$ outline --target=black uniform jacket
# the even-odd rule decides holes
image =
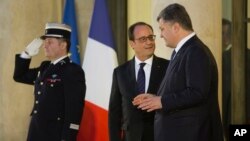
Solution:
[[[41,63],[40,67],[31,69],[29,67],[31,59],[26,59],[20,58],[19,53],[16,57],[14,75],[14,80],[18,82],[34,85],[35,86],[34,95],[34,104],[33,109],[31,115],[32,116],[28,135],[28,141],[58,141],[62,140],[71,141],[75,141],[77,133],[80,123],[82,115],[86,88],[84,72],[81,67],[71,62],[69,58],[67,57],[57,63],[58,64],[52,65],[49,61],[45,61]]]
[[[109,133],[110,141],[119,141],[123,140],[128,141],[141,141],[141,138],[143,130],[143,112],[136,107],[132,105],[133,98],[137,95],[136,88],[135,63],[135,59],[133,59],[118,67],[114,70],[113,77],[112,89],[111,94],[109,108]],[[155,56],[154,55],[151,69],[151,73],[149,82],[149,86],[147,92],[155,95],[165,74],[169,61]],[[151,119],[152,125],[154,121],[154,112],[151,112],[147,117],[149,121]],[[121,137],[121,131],[125,132],[124,133],[124,138]],[[153,125],[152,130],[153,132]]]

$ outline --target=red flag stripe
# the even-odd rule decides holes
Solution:
[[[77,141],[109,141],[108,134],[105,132],[102,131],[108,131],[108,111],[90,102],[86,101],[85,102],[85,106],[82,120],[81,122],[80,131],[78,134]]]

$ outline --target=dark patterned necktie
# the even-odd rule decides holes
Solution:
[[[173,60],[175,56],[176,52],[175,49],[172,53],[171,58],[171,60]]]
[[[137,77],[137,82],[138,94],[143,93],[145,93],[145,73],[143,67],[144,67],[146,63],[140,63],[140,66]]]

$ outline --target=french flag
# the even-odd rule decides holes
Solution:
[[[111,91],[113,69],[118,65],[117,60],[117,56],[114,45],[112,32],[110,20],[107,9],[106,0],[95,0],[94,9],[91,23],[90,28],[89,36],[87,40],[87,44],[84,57],[83,66],[82,66],[85,72],[87,89],[86,91],[85,104],[83,116],[80,127],[80,130],[78,134],[78,141],[109,141],[108,132],[108,111],[109,99]]]

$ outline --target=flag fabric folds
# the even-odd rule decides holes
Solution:
[[[94,9],[91,22],[89,34],[85,51],[84,60],[82,66],[85,72],[87,89],[86,94],[85,101],[85,105],[84,112],[80,128],[78,135],[78,141],[109,141],[108,132],[108,109],[109,99],[111,91],[113,69],[117,66],[117,55],[114,46],[113,37],[112,33],[110,20],[107,9],[106,0],[95,0]]]
[[[70,53],[70,57],[72,61],[79,65],[81,65],[80,62],[79,46],[78,37],[77,24],[75,10],[75,0],[66,0],[65,4],[63,20],[63,24],[64,23],[70,26],[71,26],[71,40]]]

